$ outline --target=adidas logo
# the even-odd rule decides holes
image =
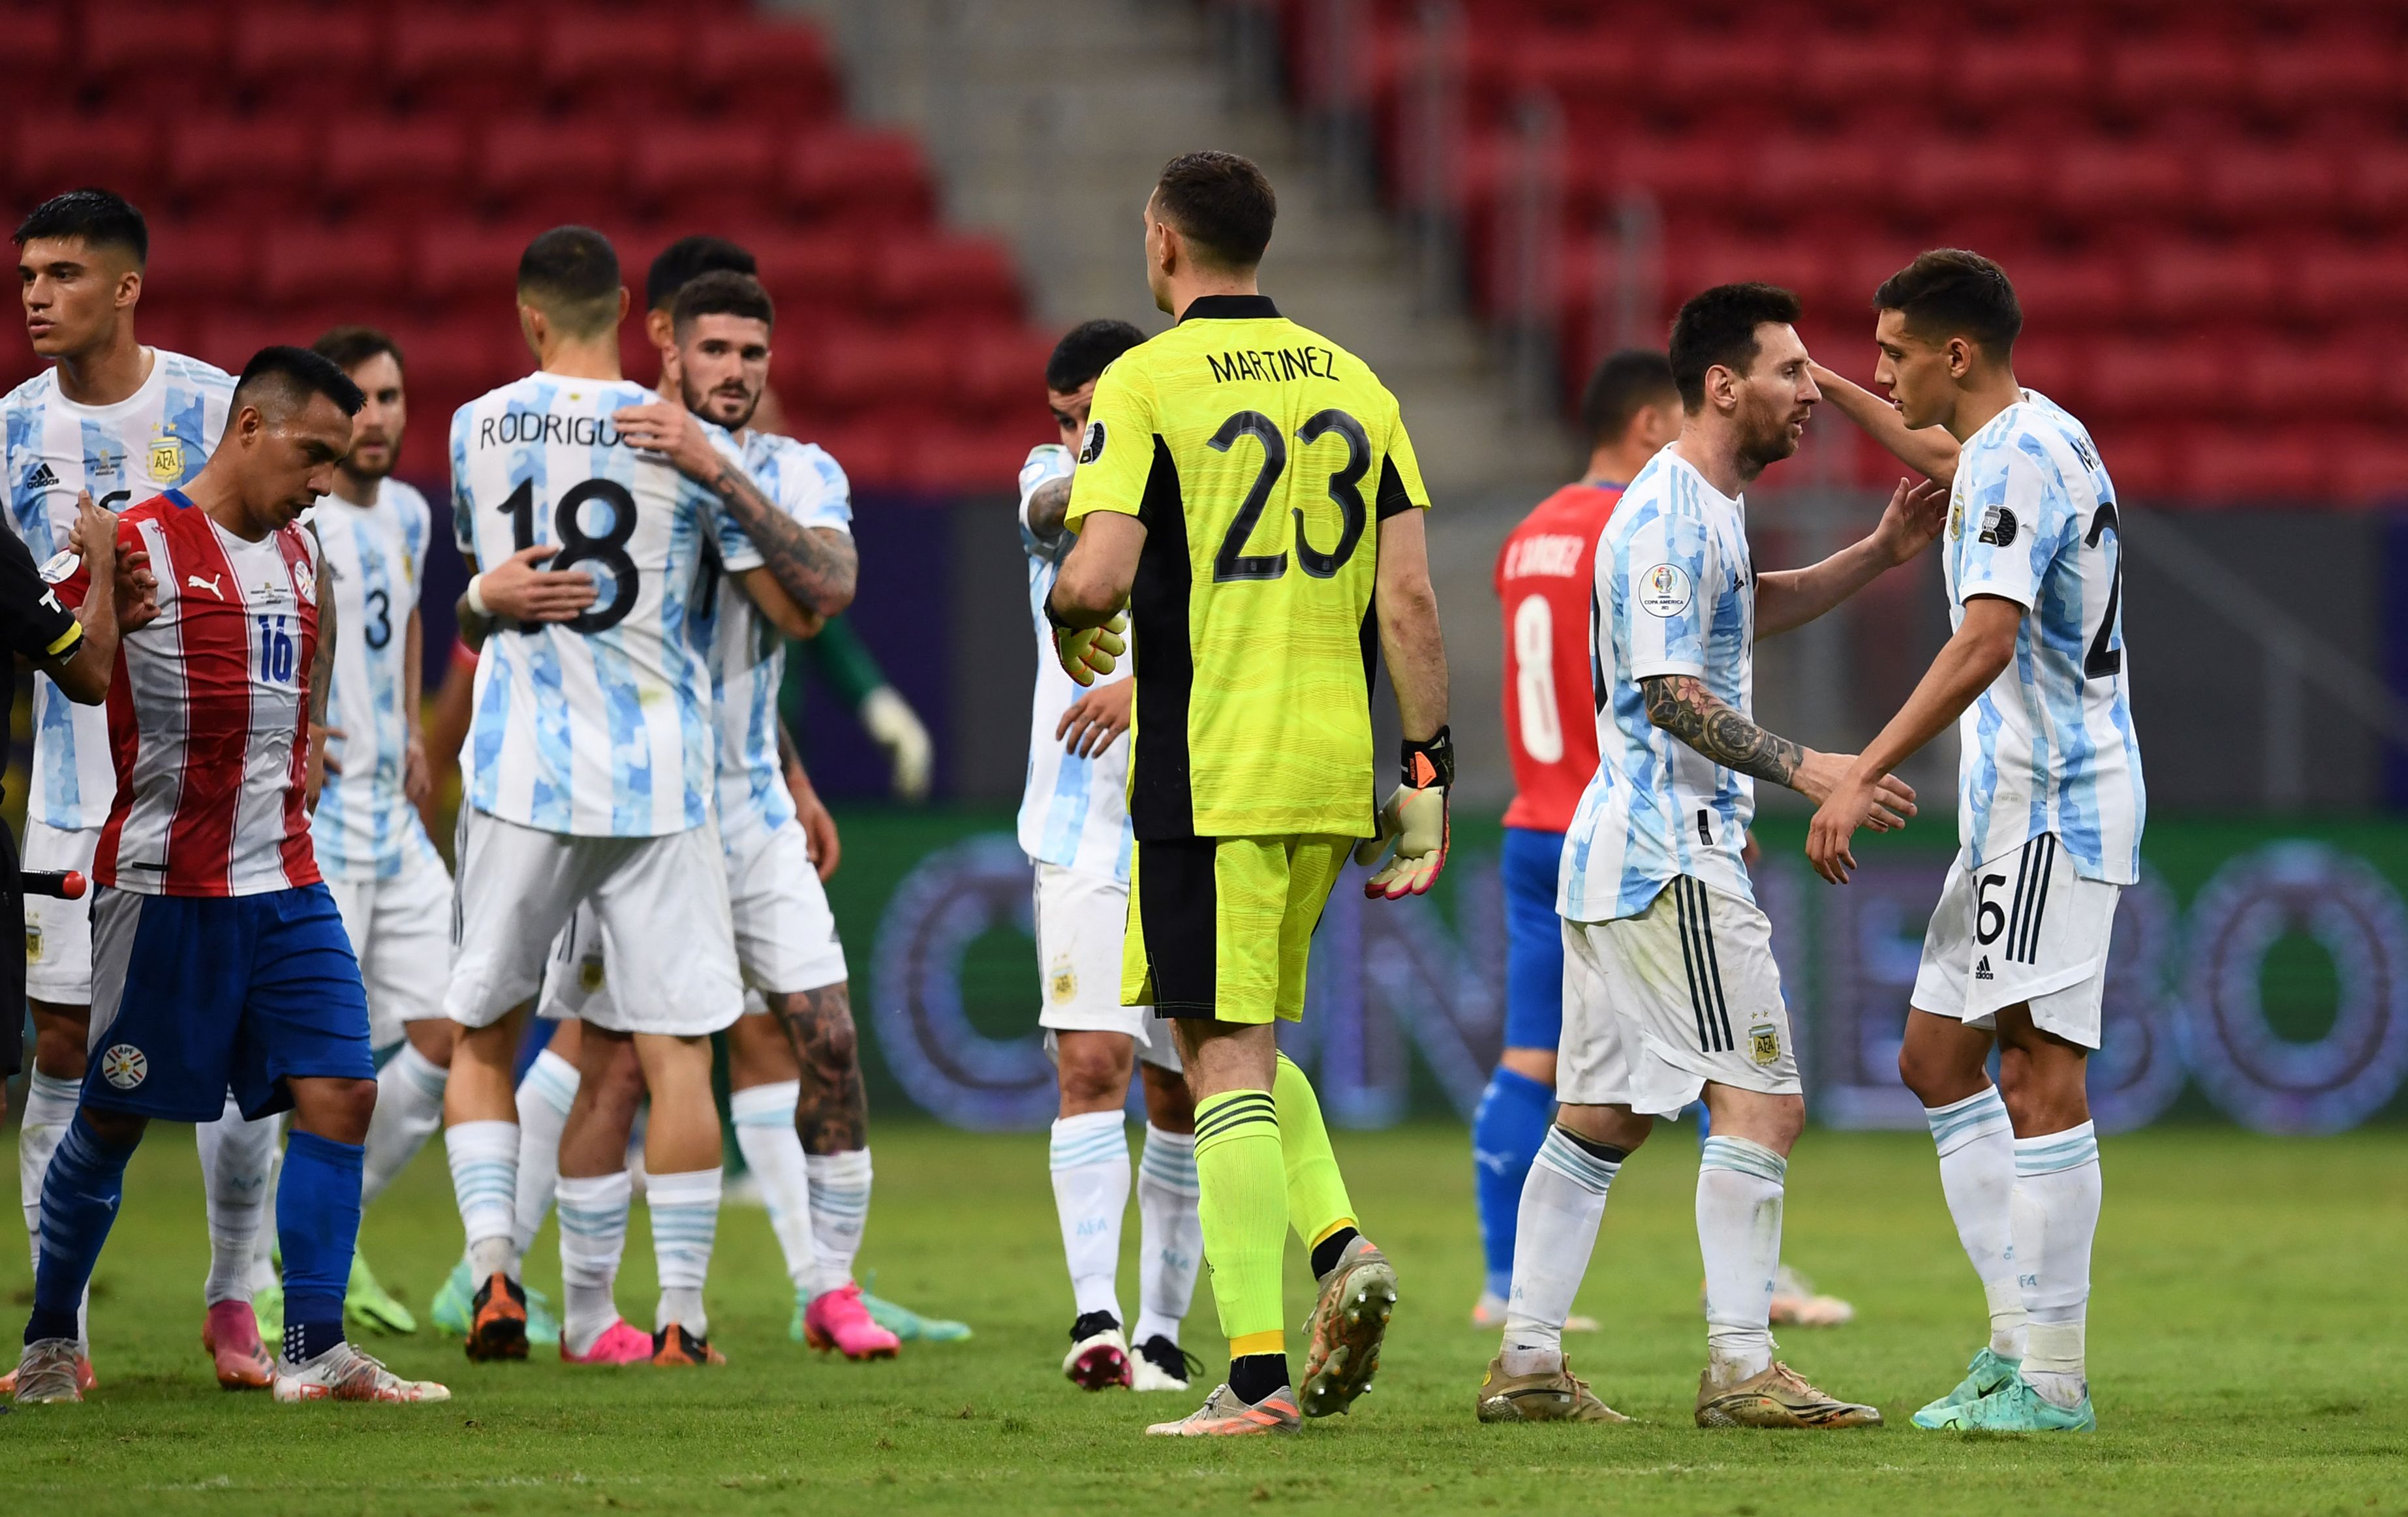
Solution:
[[[1994,978],[1987,957],[1984,955],[1978,962],[1974,973],[1974,979],[1986,980]]]
[[[25,488],[34,489],[55,487],[60,482],[55,473],[46,462],[39,462],[25,481]]]

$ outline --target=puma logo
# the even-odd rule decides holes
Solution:
[[[206,579],[196,574],[189,574],[188,579],[188,587],[197,589],[206,589],[222,601],[225,598],[219,584],[222,575]]]

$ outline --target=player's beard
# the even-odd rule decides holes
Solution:
[[[731,420],[723,422],[708,408],[717,391],[698,391],[681,378],[680,385],[683,403],[691,413],[722,425],[731,433],[739,432],[748,424],[756,411],[761,398],[761,393],[752,394],[739,414]]]
[[[1798,451],[1799,439],[1792,436],[1793,408],[1784,405],[1777,412],[1768,407],[1762,415],[1751,418],[1742,434],[1739,454],[1748,477],[1752,479],[1761,474],[1770,464],[1787,459]]]

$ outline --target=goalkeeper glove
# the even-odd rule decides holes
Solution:
[[[1369,867],[1379,864],[1393,843],[1396,855],[1370,876],[1364,886],[1366,897],[1393,899],[1427,893],[1444,866],[1450,834],[1447,791],[1453,780],[1455,768],[1449,730],[1443,726],[1426,742],[1405,741],[1401,746],[1402,781],[1378,814],[1376,835],[1356,846],[1354,861]]]
[[[1046,611],[1054,629],[1054,639],[1057,657],[1065,672],[1082,687],[1092,685],[1096,676],[1111,674],[1116,668],[1119,656],[1125,651],[1126,611],[1116,612],[1108,622],[1096,627],[1070,628],[1054,616],[1049,602]]]

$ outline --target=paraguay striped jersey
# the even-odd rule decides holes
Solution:
[[[291,523],[252,543],[226,530],[172,490],[122,514],[118,535],[119,552],[147,551],[157,583],[158,618],[122,639],[106,708],[117,784],[93,865],[97,883],[137,894],[214,897],[248,895],[311,884],[320,880],[303,796],[310,685],[319,623],[316,540],[306,528]],[[61,600],[79,607],[91,586],[79,562],[61,555],[51,565]]]
[[[779,699],[787,658],[785,635],[756,609],[732,577],[707,594],[696,626],[708,649],[720,740],[716,794],[723,841],[733,849],[740,833],[775,830],[796,813],[785,783],[778,739]],[[740,437],[745,468],[764,494],[805,527],[851,532],[849,481],[835,459],[816,445],[750,430]]]
[[[710,672],[693,620],[710,571],[706,549],[715,541],[720,565],[738,572],[763,561],[713,492],[689,480],[664,457],[627,445],[611,420],[617,411],[659,398],[637,383],[536,373],[464,406],[455,415],[451,437],[454,526],[463,553],[481,571],[533,545],[560,550],[543,567],[580,570],[597,581],[599,598],[568,623],[497,628],[479,663],[471,726],[462,755],[465,796],[478,810],[538,830],[580,836],[656,837],[700,825],[709,817],[717,762]],[[724,455],[740,463],[740,451],[723,430],[709,428]]]
[[[1064,712],[1084,693],[1059,665],[1044,606],[1075,536],[1064,528],[1041,537],[1029,527],[1029,497],[1042,484],[1072,476],[1077,462],[1068,448],[1047,443],[1032,450],[1021,471],[1019,521],[1023,546],[1027,556],[1029,605],[1038,643],[1037,674],[1031,718],[1028,770],[1017,825],[1019,843],[1033,861],[1128,880],[1131,852],[1125,794],[1129,746],[1125,735],[1094,758],[1070,753],[1055,733]],[[1097,686],[1128,678],[1135,661],[1125,657],[1115,673],[1096,679]]]
[[[404,688],[410,615],[419,607],[431,532],[431,509],[419,491],[394,479],[380,480],[373,503],[364,508],[335,495],[322,496],[308,517],[329,565],[337,621],[329,723],[345,736],[329,743],[342,772],[326,776],[311,825],[321,868],[331,877],[351,880],[392,878],[410,861],[437,857],[417,809],[402,794],[409,725]]]
[[[2046,397],[2028,390],[1965,443],[1955,476],[1943,556],[1954,625],[1973,595],[2000,596],[2025,608],[2013,661],[1960,717],[1959,831],[1969,868],[2011,852],[2040,833],[2054,832],[2079,877],[2125,885],[2136,881],[2146,797],[2128,698],[2129,674],[2121,626],[2122,537],[2113,487],[2086,428]]]
[[[89,490],[96,503],[112,511],[192,479],[213,451],[226,423],[234,379],[212,365],[163,350],[150,350],[150,373],[131,396],[110,407],[83,406],[61,394],[54,367],[23,382],[0,402],[10,520],[38,564],[63,551],[76,519],[79,491]],[[38,671],[34,680],[34,751],[27,815],[64,831],[96,828],[109,816],[116,783],[104,708],[77,706]]]
[[[1722,495],[1678,451],[1677,442],[1656,454],[1627,488],[1598,542],[1591,616],[1592,681],[1600,762],[1569,828],[1559,879],[1558,913],[1571,921],[1609,921],[1640,914],[1671,878],[1684,874],[1752,903],[1752,888],[1741,857],[1754,809],[1754,780],[1698,752],[1649,721],[1639,681],[1663,674],[1695,676],[1712,695],[1743,715],[1752,715],[1755,585],[1742,498]]]

